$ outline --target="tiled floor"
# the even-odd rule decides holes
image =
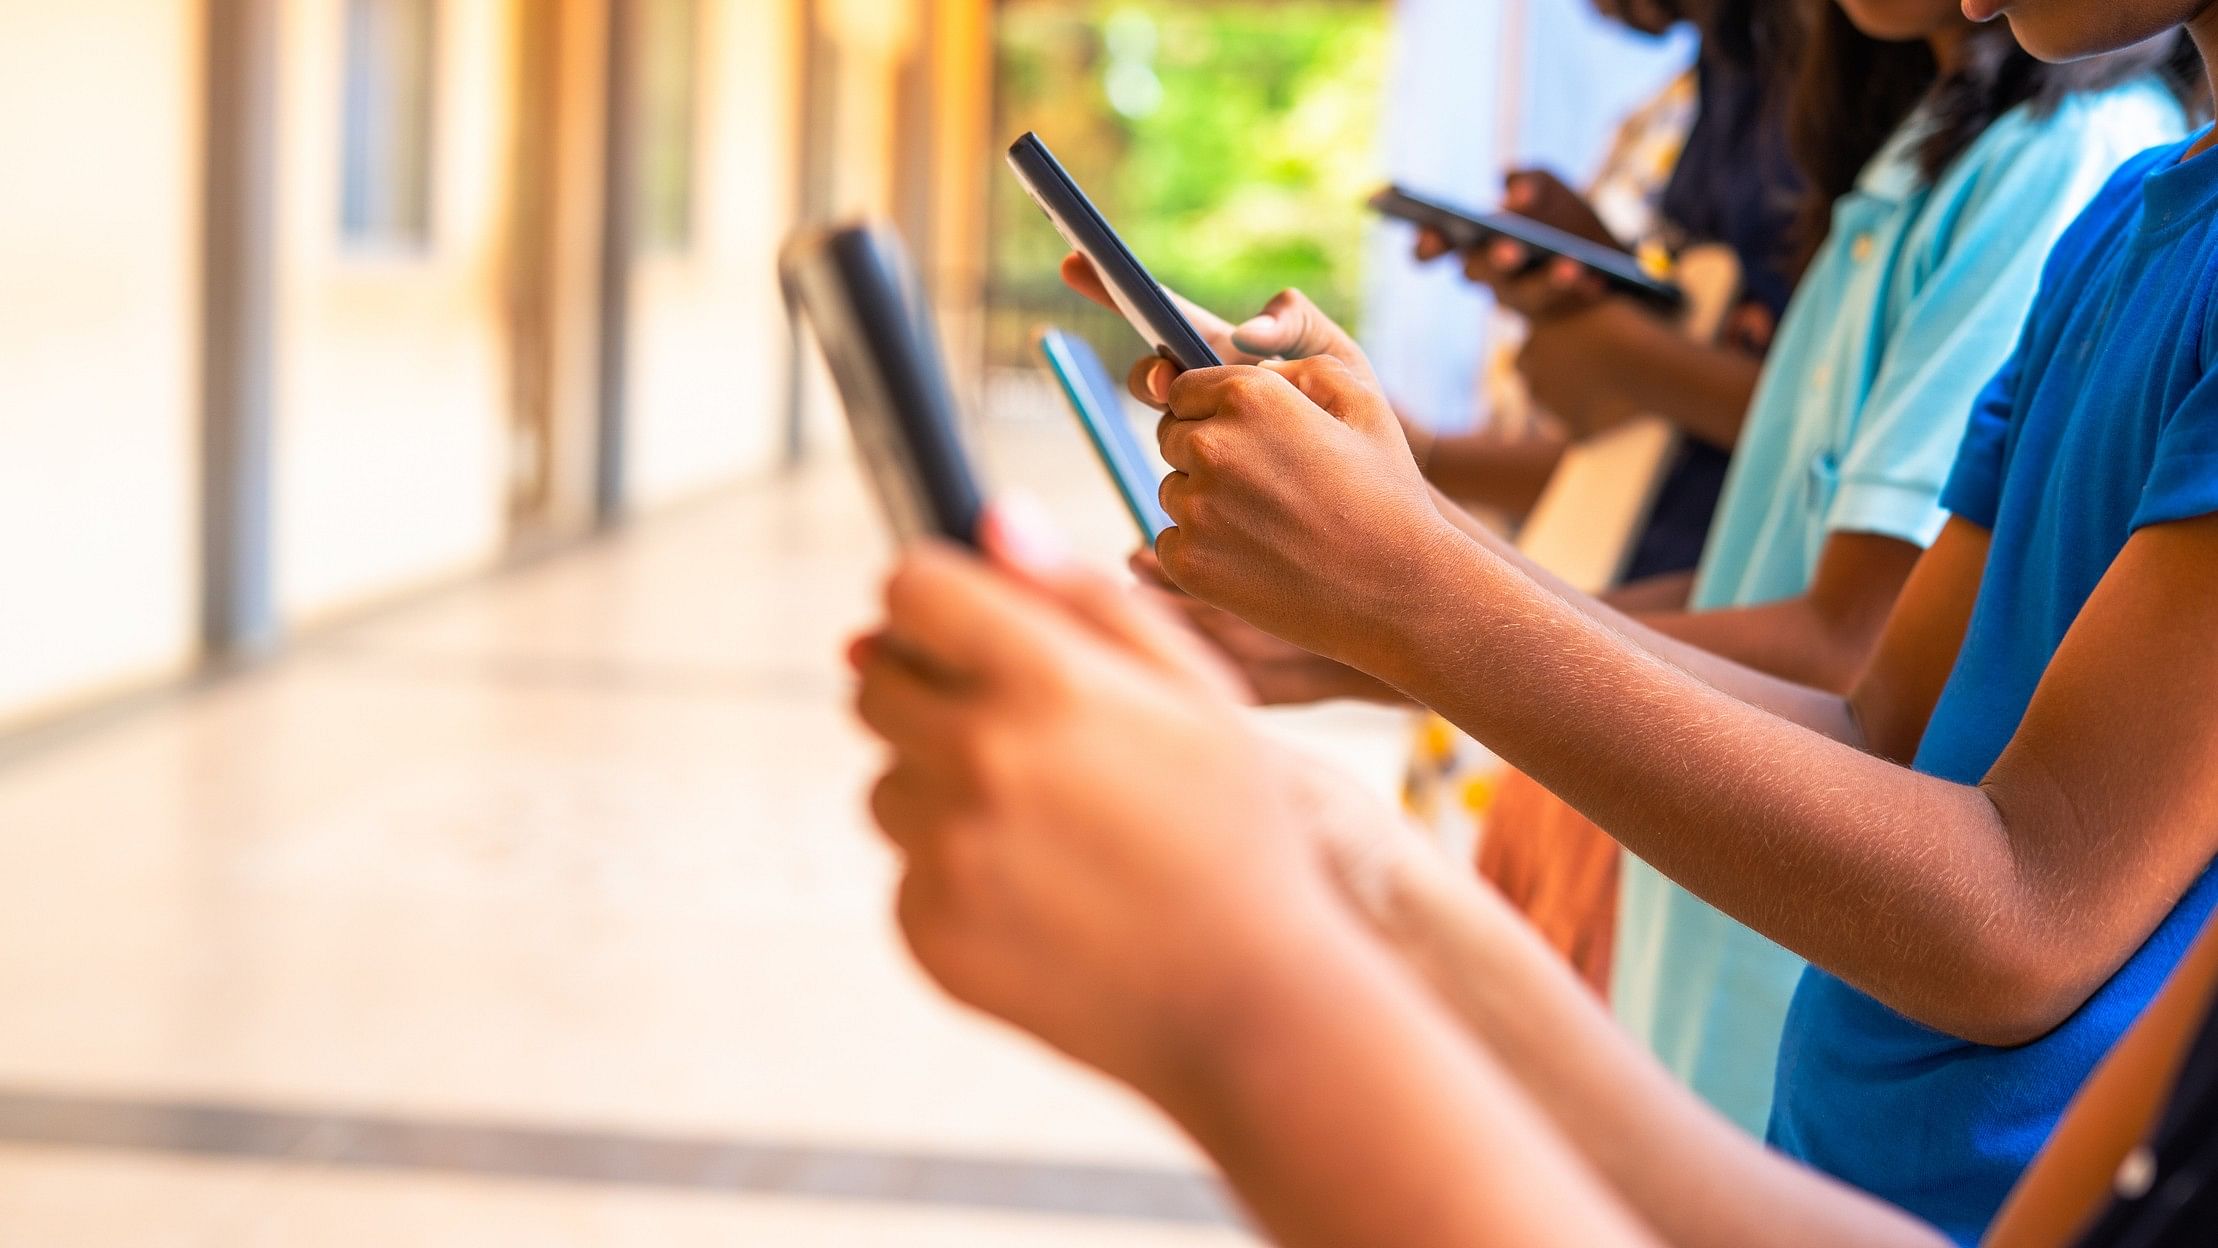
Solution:
[[[269,669],[7,748],[0,763],[0,1244],[345,1244],[1190,1245],[1248,1243],[1185,1145],[1140,1104],[1017,1037],[949,1008],[904,961],[885,919],[889,863],[860,820],[859,794],[874,757],[847,720],[837,642],[867,618],[883,540],[848,466],[833,459],[797,477],[736,490],[643,522],[626,534],[312,640]],[[1002,475],[1031,481],[1071,521],[1082,549],[1113,558],[1128,532],[1074,435],[1047,424],[1001,430],[994,442]],[[1291,728],[1384,777],[1393,761],[1390,723],[1330,710]]]

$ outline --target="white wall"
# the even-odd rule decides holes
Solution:
[[[694,241],[684,254],[642,257],[634,273],[627,406],[627,490],[631,503],[645,507],[770,467],[780,454],[785,414],[787,332],[775,271],[775,253],[792,220],[795,112],[799,102],[797,6],[789,0],[708,0],[703,5]]]
[[[431,249],[422,254],[364,254],[343,244],[339,226],[343,5],[340,0],[292,0],[281,6],[278,184],[275,500],[275,595],[287,623],[299,624],[492,559],[505,537],[508,411],[500,259],[514,85],[509,0],[445,0],[439,7]]]
[[[172,671],[190,658],[197,629],[197,364],[201,12],[182,0],[0,0],[0,725],[74,696]]]

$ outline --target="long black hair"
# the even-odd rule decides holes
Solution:
[[[1916,155],[1925,179],[1935,180],[2003,114],[2023,103],[2048,110],[2075,93],[2106,88],[2147,72],[2160,78],[2192,113],[2203,109],[2201,63],[2184,32],[2175,32],[2108,55],[2062,64],[2043,63],[2020,48],[2002,21],[1978,26],[1967,33],[1958,66],[1945,77],[1925,42],[1885,42],[1861,33],[1834,0],[1816,0],[1818,11],[1805,13],[1806,37],[1797,68],[1788,123],[1790,147],[1807,183],[1807,194],[1795,237],[1800,257],[1806,264],[1829,230],[1834,201],[1852,189],[1861,170],[1921,104],[1931,122]],[[1778,8],[1800,7],[1791,0],[1770,0]]]

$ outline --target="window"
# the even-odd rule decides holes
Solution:
[[[350,244],[421,249],[430,242],[436,0],[346,0],[341,217],[342,235]]]
[[[699,81],[698,64],[700,0],[644,0],[639,9],[640,106],[638,118],[637,238],[645,250],[661,252],[683,252],[693,243]]]

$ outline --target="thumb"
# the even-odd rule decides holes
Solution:
[[[1263,359],[1301,360],[1316,357],[1331,357],[1366,382],[1376,385],[1376,374],[1360,344],[1300,290],[1288,289],[1273,298],[1260,314],[1232,330],[1231,342],[1237,349]]]
[[[1259,314],[1234,328],[1231,341],[1238,349],[1257,356],[1295,359],[1332,352],[1338,337],[1337,328],[1300,290],[1288,289],[1273,297]]]
[[[1017,493],[991,503],[981,521],[980,539],[987,556],[1006,573],[1061,605],[1087,629],[1160,671],[1242,703],[1252,700],[1245,683],[1188,628],[1161,606],[1142,599],[1125,585],[1069,557],[1040,505],[1028,496]]]

